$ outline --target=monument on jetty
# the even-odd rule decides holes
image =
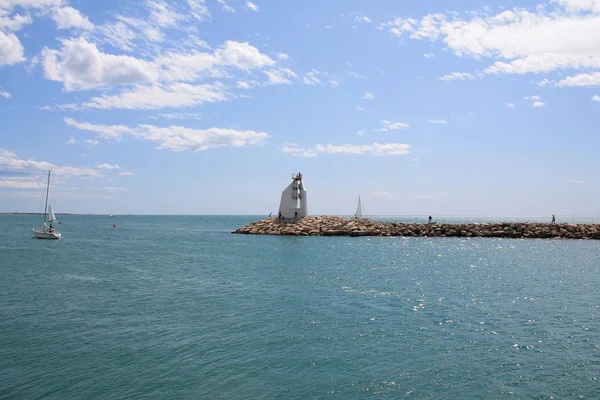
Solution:
[[[292,174],[292,181],[287,188],[283,190],[280,203],[279,212],[279,217],[286,219],[299,219],[307,216],[307,203],[306,192],[302,178],[302,174],[300,172],[297,174]]]
[[[237,229],[232,233],[241,234],[267,235],[306,236],[349,236],[353,237],[374,236],[422,237],[505,238],[523,239],[528,238],[596,239],[600,241],[600,224],[566,224],[544,223],[498,223],[440,224],[405,222],[389,222],[331,216],[313,216],[307,217],[307,203],[306,192],[302,178],[302,173],[292,175],[292,181],[282,193],[278,217],[266,218]]]

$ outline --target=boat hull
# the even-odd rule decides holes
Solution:
[[[57,232],[40,231],[35,229],[33,230],[34,234],[34,238],[41,239],[57,240],[61,238],[61,234]]]

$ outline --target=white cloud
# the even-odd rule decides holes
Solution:
[[[0,149],[0,167],[5,170],[24,170],[22,169],[45,171],[52,170],[53,173],[57,175],[70,176],[93,177],[97,177],[101,175],[97,170],[89,168],[83,168],[67,166],[57,166],[45,161],[25,160],[17,158],[16,154],[5,150]]]
[[[553,82],[550,80],[546,78],[544,78],[544,79],[540,81],[535,83],[538,87],[544,87],[552,85]]]
[[[568,87],[577,86],[581,87],[586,86],[600,86],[600,72],[593,73],[587,74],[582,74],[574,76],[570,76],[558,82],[557,85],[559,87]]]
[[[99,133],[101,138],[119,138],[123,135],[128,135],[149,141],[158,142],[158,149],[166,149],[174,151],[186,151],[195,152],[224,147],[244,147],[264,144],[270,136],[266,133],[253,131],[239,131],[232,129],[211,128],[207,129],[195,129],[179,126],[160,127],[143,124],[133,128],[120,125],[96,125],[85,122],[78,122],[65,117],[65,122],[69,125],[81,130],[85,130]]]
[[[433,119],[428,120],[429,123],[434,124],[447,124],[448,122],[444,119],[437,120]]]
[[[187,0],[187,3],[190,9],[191,13],[194,18],[198,20],[202,20],[206,19],[210,17],[210,12],[208,8],[205,3],[205,0]]]
[[[435,58],[435,54],[433,53],[425,53],[427,54],[423,54],[423,57],[427,59],[433,59]]]
[[[359,136],[363,136],[364,135],[366,131],[364,130],[361,130],[357,131],[357,133]]]
[[[376,98],[375,97],[372,93],[368,92],[366,92],[363,97],[363,98],[368,100]]]
[[[100,164],[98,164],[97,163],[96,168],[103,169],[120,169],[122,168],[118,165],[115,165],[104,163]]]
[[[592,101],[600,102],[600,96],[596,95],[595,94],[592,98]]]
[[[251,88],[250,84],[244,81],[238,81],[235,86],[241,89],[249,89]]]
[[[290,58],[288,54],[284,53],[277,53],[277,55],[276,55],[278,59],[285,61],[289,59]]]
[[[77,143],[77,139],[76,141],[75,137],[71,136],[65,143],[65,144],[72,145]]]
[[[0,180],[0,188],[19,189],[40,189],[45,187],[45,183],[39,183],[27,181],[4,180]],[[37,193],[36,196],[40,196]]]
[[[359,106],[354,106],[355,109],[359,111],[364,111],[364,108]]]
[[[96,145],[100,143],[98,140],[92,139],[88,139],[84,142],[87,144],[91,146],[92,146]]]
[[[134,176],[135,174],[134,172],[130,172],[122,171],[124,172],[119,172],[118,175],[123,176]]]
[[[117,56],[100,52],[95,44],[87,42],[85,38],[62,40],[62,47],[59,51],[46,48],[42,51],[44,72],[47,79],[62,82],[66,91],[83,90],[108,85],[136,84],[156,80],[159,72],[157,67],[149,62],[124,55]]]
[[[0,96],[1,96],[8,99],[9,98],[11,98],[11,94],[6,91],[2,90],[0,90]]]
[[[393,122],[388,120],[384,120],[382,121],[381,122],[383,126],[383,127],[379,129],[376,129],[375,132],[383,132],[392,130],[396,130],[409,128],[409,124],[404,123],[400,122]]]
[[[585,184],[585,182],[580,180],[568,180],[569,183],[578,184]]]
[[[287,68],[281,68],[277,69],[273,69],[264,71],[264,72],[269,78],[267,83],[273,85],[282,84],[286,84],[291,85],[292,81],[288,78],[297,77],[297,76],[294,72]]]
[[[167,85],[137,86],[132,89],[127,89],[116,95],[103,95],[99,97],[95,97],[79,106],[64,105],[66,109],[74,108],[89,109],[138,109],[136,110],[148,109],[177,108],[195,106],[207,103],[218,102],[227,100],[228,96],[224,91],[224,86],[218,83],[212,84],[192,85],[184,83],[174,83]]]
[[[63,29],[78,28],[86,30],[91,30],[95,27],[88,19],[87,17],[82,15],[79,11],[71,7],[67,6],[66,7],[54,8],[52,15],[52,19],[56,22],[59,29]]]
[[[172,8],[169,3],[158,0],[147,0],[146,2],[150,10],[149,19],[158,26],[166,28],[177,27],[179,21],[184,21],[186,18],[186,16],[178,12]]]
[[[0,6],[9,10],[17,6],[25,8],[40,8],[57,7],[61,5],[64,0],[2,0],[2,3],[0,3]]]
[[[372,23],[372,21],[369,17],[365,16],[357,16],[355,19],[356,22],[359,23]]]
[[[592,11],[595,13],[600,13],[600,2],[597,0],[551,0],[552,2],[557,3],[561,5],[567,9],[567,11],[572,12]]]
[[[484,70],[488,74],[511,74],[544,73],[558,70],[600,68],[600,3],[596,0],[557,0],[554,7],[539,5],[533,13],[523,8],[507,9],[495,14],[487,7],[473,11],[462,16],[455,12],[429,14],[419,20],[411,18],[397,18],[378,26],[380,30],[386,29],[395,37],[408,37],[414,40],[427,40],[440,43],[459,57],[469,57],[480,61],[488,59],[494,63]]]
[[[246,9],[256,12],[260,11],[259,10],[259,7],[257,5],[250,1],[246,1]]]
[[[225,44],[215,51],[215,56],[217,60],[218,64],[235,67],[246,71],[274,65],[275,61],[268,56],[261,53],[258,49],[246,42],[239,42],[228,40]]]
[[[23,15],[17,14],[11,15],[8,9],[3,9],[0,4],[0,30],[17,31],[24,27],[24,26],[32,23],[33,21],[29,14]]]
[[[72,126],[80,130],[85,130],[94,132],[99,134],[99,138],[110,139],[116,139],[120,138],[123,134],[133,134],[134,130],[133,129],[123,125],[95,125],[85,122],[78,122],[71,118],[65,118],[64,120],[67,125]],[[98,143],[93,143],[86,141],[86,143],[91,144],[96,144]]]
[[[202,115],[203,114],[197,113],[160,113],[158,117],[166,119],[200,119]],[[149,117],[152,118],[156,119],[156,117]]]
[[[537,108],[545,106],[545,103],[544,103],[540,101],[535,101],[532,105],[532,107]]]
[[[512,103],[506,102],[506,107],[509,108],[513,108],[516,106]]]
[[[393,194],[389,192],[381,190],[376,190],[378,191],[372,192],[373,197],[374,196],[379,197],[393,197]]]
[[[355,72],[348,72],[348,75],[356,79],[364,79],[365,77]]]
[[[291,144],[286,145],[282,149],[283,152],[289,153],[294,156],[305,157],[314,157],[320,154],[343,155],[375,155],[379,156],[392,155],[406,155],[410,153],[411,146],[409,144],[393,143],[382,144],[376,143],[366,145],[353,145],[349,144],[343,145],[335,145],[329,144],[325,146],[318,144],[312,148],[299,148]]]
[[[133,51],[135,46],[134,41],[138,36],[135,31],[128,26],[128,24],[138,27],[148,25],[144,21],[140,21],[132,19],[127,19],[121,16],[117,17],[128,22],[120,21],[103,24],[100,28],[100,31],[103,36],[106,43],[123,50],[129,51]],[[150,33],[149,38],[153,39],[162,38],[162,34],[160,32],[152,31],[157,33],[154,34]]]
[[[22,45],[17,37],[14,33],[6,33],[0,30],[0,67],[4,65],[13,65],[25,61],[24,53],[24,49]]]
[[[523,100],[528,100],[537,101],[541,100],[541,96],[535,95],[533,96],[524,97]]]
[[[224,77],[228,75],[220,68],[234,68],[244,71],[248,71],[275,65],[275,61],[246,42],[227,41],[212,53],[203,53],[196,50],[186,53],[177,53],[169,52],[149,61],[125,55],[114,55],[101,52],[95,45],[84,38],[61,40],[62,46],[58,51],[45,48],[42,52],[44,70],[46,78],[63,83],[65,90],[70,91],[117,85],[135,85],[160,81],[192,81],[202,77]]]
[[[340,82],[338,80],[332,79],[328,82],[332,88],[337,88],[340,84]]]
[[[323,83],[316,77],[320,74],[319,71],[314,71],[313,69],[313,71],[306,73],[303,79],[303,82],[308,85],[312,85],[321,84]]]
[[[454,72],[449,74],[448,74],[441,77],[439,79],[443,81],[462,80],[472,80],[476,78],[473,74],[467,73]]]
[[[227,12],[234,13],[235,11],[235,9],[227,4],[225,0],[217,0],[218,3],[222,5],[222,9]]]

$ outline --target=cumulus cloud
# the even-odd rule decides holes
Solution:
[[[453,72],[453,73],[448,74],[441,77],[439,79],[443,81],[462,80],[472,80],[476,78],[475,75],[468,73]]]
[[[77,143],[77,139],[76,141],[75,137],[71,136],[65,143],[65,144],[72,145]]]
[[[140,83],[157,80],[159,75],[158,68],[152,63],[126,55],[113,55],[100,52],[94,43],[89,43],[85,38],[61,40],[62,46],[60,50],[53,50],[45,48],[42,52],[44,72],[46,78],[55,81],[62,82],[66,91],[82,90],[108,85],[119,85]]]
[[[554,7],[541,5],[535,10],[529,11],[523,8],[506,9],[497,13],[491,12],[489,8],[483,8],[463,15],[453,12],[429,14],[419,19],[411,18],[395,18],[378,26],[379,30],[387,30],[393,37],[407,37],[413,40],[428,41],[440,43],[459,57],[467,57],[477,60],[491,60],[491,64],[484,70],[485,74],[513,74],[546,73],[559,70],[600,68],[600,3],[596,0],[553,0]]]
[[[14,33],[6,33],[0,30],[0,67],[7,65],[13,65],[25,61],[24,53],[24,49],[21,43],[17,37]]]
[[[158,127],[153,125],[141,124],[135,127],[129,127],[121,125],[97,125],[86,122],[79,122],[69,118],[65,118],[65,123],[78,129],[98,133],[100,138],[106,138],[117,139],[124,135],[130,136],[153,142],[158,142],[158,149],[165,149],[173,151],[185,151],[196,152],[225,147],[245,147],[265,144],[270,136],[266,132],[246,131],[240,131],[232,129],[211,128],[207,129],[194,129],[181,126]]]
[[[245,71],[267,67],[275,65],[275,61],[246,42],[227,41],[212,53],[194,51],[189,53],[167,53],[152,60],[146,60],[126,55],[115,55],[101,52],[96,45],[82,37],[77,39],[65,39],[61,41],[62,46],[58,49],[45,48],[42,52],[42,62],[46,78],[63,83],[65,90],[69,91],[84,90],[99,87],[121,85],[136,85],[161,81],[194,81],[201,77],[220,77],[227,76],[220,68],[232,68]]]
[[[0,96],[1,96],[8,99],[9,98],[11,98],[11,94],[6,91],[2,90],[0,90]]]
[[[306,73],[303,79],[303,82],[308,85],[313,85],[322,84],[321,80],[319,80],[316,76],[320,74],[319,71],[314,71],[313,69],[313,71]]]
[[[382,126],[382,128],[376,129],[373,131],[378,132],[384,132],[394,130],[404,129],[409,128],[409,124],[400,122],[395,122],[387,120],[383,120],[382,122],[381,120]]]
[[[268,78],[267,84],[273,85],[284,84],[290,85],[293,83],[290,79],[298,76],[291,70],[287,68],[280,68],[278,69],[273,69],[264,71]]]
[[[293,144],[288,144],[282,147],[282,151],[298,157],[315,157],[321,154],[340,155],[374,155],[378,156],[393,155],[406,155],[410,153],[411,147],[409,144],[393,143],[382,144],[376,143],[364,145],[353,145],[349,144],[343,145],[334,145],[330,144],[324,145],[318,144],[311,148],[300,148]]]
[[[375,97],[372,93],[368,92],[366,92],[363,96],[363,98],[369,100],[371,99],[375,99]]]
[[[260,11],[259,10],[259,7],[257,5],[250,1],[246,1],[246,9],[256,12]]]
[[[600,102],[600,96],[596,95],[595,94],[592,98],[592,101]]]
[[[118,165],[115,165],[104,163],[100,164],[98,164],[97,163],[96,168],[103,169],[120,169],[122,168]]]
[[[57,175],[68,176],[93,177],[102,176],[97,170],[89,168],[83,168],[67,166],[58,166],[45,161],[38,161],[30,159],[25,160],[18,158],[16,154],[12,152],[0,149],[0,167],[4,170],[32,170],[45,171],[52,170],[53,173]]]
[[[68,6],[66,7],[55,8],[52,14],[52,19],[56,22],[59,29],[63,29],[78,28],[86,30],[91,30],[95,27],[90,21],[77,10]]]
[[[227,4],[225,0],[217,0],[218,3],[221,4],[223,10],[230,13],[234,13],[235,11],[235,9]]]
[[[516,106],[512,103],[506,102],[506,107],[509,108],[513,108]]]
[[[166,85],[154,85],[146,86],[142,85],[136,86],[132,89],[124,90],[118,94],[114,95],[104,95],[92,98],[88,101],[78,106],[63,105],[65,109],[108,109],[153,110],[165,108],[178,108],[195,106],[207,103],[224,101],[228,99],[228,95],[224,90],[224,86],[218,82],[214,84],[191,85],[184,83],[174,83]]]
[[[571,87],[600,86],[600,72],[594,72],[596,73],[582,74],[567,77],[557,83],[557,87]]]

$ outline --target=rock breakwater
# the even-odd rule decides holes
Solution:
[[[553,224],[531,223],[492,223],[470,224],[436,224],[402,223],[352,219],[332,216],[311,216],[296,220],[280,220],[275,217],[257,221],[236,230],[232,233],[240,234],[307,236],[349,236],[353,237],[368,236],[436,237],[486,237],[509,238],[552,238],[575,239],[600,239],[600,224]]]

